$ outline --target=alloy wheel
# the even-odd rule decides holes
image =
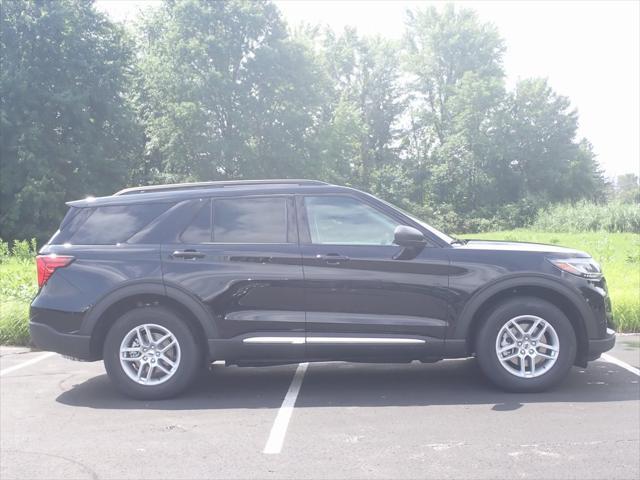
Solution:
[[[503,368],[513,375],[522,378],[532,378],[541,376],[551,369],[556,362],[560,351],[560,344],[558,334],[550,323],[537,316],[531,315],[522,315],[513,318],[506,322],[500,330],[496,339],[495,352]]]
[[[164,383],[172,377],[178,369],[181,358],[180,346],[174,334],[163,326],[155,324],[142,324],[134,328],[127,333],[121,343],[119,353],[119,357],[122,368],[129,378],[141,385],[158,385]]]

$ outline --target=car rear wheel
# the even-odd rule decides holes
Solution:
[[[554,305],[544,300],[532,297],[517,297],[501,303],[488,315],[479,332],[476,343],[476,352],[480,366],[485,374],[494,384],[508,391],[523,392],[532,392],[543,391],[556,385],[565,377],[575,360],[577,344],[574,330],[569,320],[563,312]]]
[[[116,387],[124,394],[138,399],[160,399],[172,397],[180,393],[190,385],[199,369],[199,348],[189,327],[173,312],[162,307],[147,307],[130,311],[117,320],[108,333],[104,346],[104,360],[106,371]]]

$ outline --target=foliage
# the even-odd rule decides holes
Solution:
[[[640,233],[640,206],[636,204],[626,204],[620,203],[598,204],[583,201],[575,204],[558,204],[540,211],[536,219],[533,223],[532,228],[537,231],[558,232],[582,232],[595,231]]]
[[[629,174],[619,175],[617,179],[615,191],[615,198],[621,202],[626,203],[631,203],[640,204],[640,185],[638,176],[630,172]]]
[[[30,242],[24,241],[17,241],[10,247],[8,243],[0,240],[0,344],[27,344],[29,339],[28,322],[29,304],[37,292],[36,271],[34,259],[35,251],[35,239]]]
[[[468,231],[524,226],[532,221],[536,210],[556,202],[604,201],[606,186],[589,141],[577,137],[578,116],[567,98],[555,92],[545,79],[523,79],[511,91],[505,86],[503,65],[504,43],[495,26],[482,22],[472,10],[450,6],[421,8],[409,13],[404,40],[394,41],[360,35],[350,27],[339,33],[308,25],[289,30],[273,2],[166,0],[157,8],[146,11],[131,34],[96,11],[91,0],[16,0],[2,3],[1,54],[0,234],[7,238],[46,238],[56,229],[64,210],[64,202],[91,194],[108,194],[128,184],[244,178],[311,177],[368,190],[394,202],[449,230]],[[636,198],[627,181],[620,198]]]
[[[320,102],[317,85],[317,67],[309,61],[305,46],[290,40],[275,5],[267,2],[204,2],[187,0],[165,3],[161,9],[144,19],[140,42],[142,59],[140,65],[142,91],[138,99],[138,106],[148,139],[146,145],[147,181],[169,173],[180,179],[201,179],[291,176],[313,176],[311,155],[308,148]]]
[[[640,235],[631,233],[618,233],[596,232],[574,233],[540,232],[533,228],[485,233],[478,235],[465,235],[466,238],[478,238],[494,240],[522,241],[561,245],[587,252],[600,264],[606,277],[613,308],[614,320],[618,331],[625,332],[640,332]]]
[[[1,95],[0,126],[2,132],[0,151],[0,234],[6,238],[40,238],[56,229],[64,210],[64,202],[93,193],[109,193],[121,186],[127,177],[139,138],[135,131],[135,118],[125,96],[128,74],[133,62],[133,51],[122,29],[94,10],[92,3],[82,0],[36,1],[16,0],[2,3],[2,14],[0,30],[0,85]]]

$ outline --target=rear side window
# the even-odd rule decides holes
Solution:
[[[80,225],[72,219],[70,223],[76,223],[74,230],[69,228],[70,235],[67,241],[73,244],[86,245],[107,245],[125,242],[132,236],[168,209],[171,204],[167,203],[160,204],[147,204],[95,207],[90,214],[82,213],[83,216],[89,215]],[[76,217],[81,216],[77,213]]]
[[[287,243],[287,200],[283,197],[271,197],[269,198],[250,198],[216,199],[213,203],[213,241],[219,243]]]
[[[186,243],[195,244],[211,242],[211,201],[206,201],[200,208],[189,225],[186,227],[181,236],[181,242]]]

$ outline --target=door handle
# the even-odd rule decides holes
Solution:
[[[328,264],[333,265],[338,265],[345,262],[349,261],[349,257],[334,253],[330,253],[328,254],[317,254],[316,259],[323,261]]]
[[[174,251],[171,255],[172,258],[191,259],[195,259],[204,258],[205,254],[192,249],[188,249],[184,250],[178,250]]]

